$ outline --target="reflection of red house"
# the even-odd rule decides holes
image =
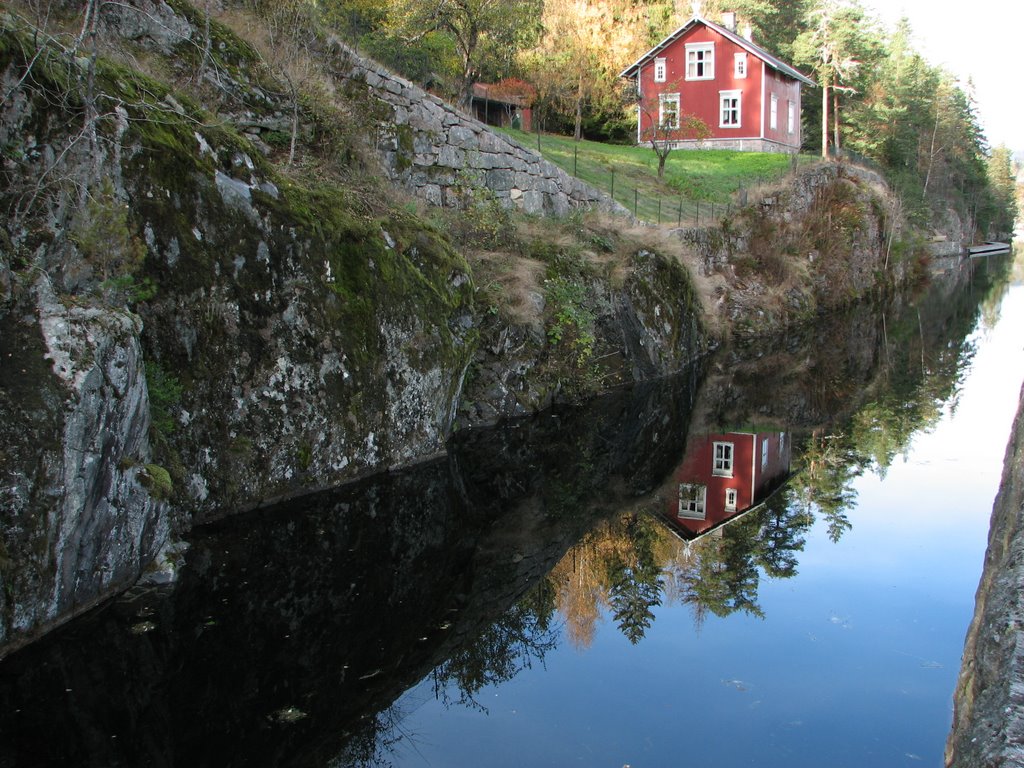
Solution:
[[[751,41],[749,31],[742,35],[736,33],[736,14],[729,13],[720,25],[696,15],[626,69],[619,76],[635,81],[638,98],[638,144],[649,140],[668,141],[678,148],[718,148],[772,152],[798,152],[800,145],[801,84],[814,85],[813,81]],[[697,117],[710,131],[710,137],[695,141],[693,132],[687,132],[685,116]]]
[[[788,434],[784,432],[762,433],[731,432],[697,437],[689,441],[683,462],[674,475],[679,494],[665,506],[663,514],[680,534],[693,540],[758,505],[785,480],[789,473],[791,452]]]

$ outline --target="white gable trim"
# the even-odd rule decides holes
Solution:
[[[635,62],[619,73],[619,77],[633,77],[638,73],[640,66],[667,46],[690,30],[695,24],[700,23],[715,31],[755,56],[770,67],[802,83],[813,86],[817,84],[789,65],[783,62],[753,43],[723,27],[696,15],[644,54]]]

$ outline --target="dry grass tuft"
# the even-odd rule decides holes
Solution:
[[[504,319],[515,324],[531,326],[538,330],[542,329],[544,263],[508,252],[480,251],[470,255],[469,260],[472,267],[481,309],[501,314]]]
[[[633,226],[623,231],[621,248],[627,257],[638,250],[645,249],[676,260],[687,270],[701,304],[707,331],[714,338],[722,339],[727,333],[728,323],[725,313],[727,300],[731,292],[729,280],[722,273],[705,274],[700,257],[670,230],[662,227]]]

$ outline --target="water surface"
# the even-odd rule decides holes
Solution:
[[[206,527],[193,534],[180,581],[173,589],[140,588],[0,663],[0,765],[126,765],[679,766],[939,766],[951,716],[951,697],[983,558],[987,525],[1024,369],[1019,329],[1024,321],[1024,287],[1007,287],[995,262],[955,284],[940,283],[912,304],[852,312],[805,332],[723,353],[677,377],[497,429],[462,433],[443,460]]]

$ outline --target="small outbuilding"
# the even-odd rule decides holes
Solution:
[[[494,84],[474,83],[472,87],[471,109],[474,117],[484,123],[493,126],[518,128],[529,132],[532,128],[532,90],[528,85],[517,83],[498,82]]]

